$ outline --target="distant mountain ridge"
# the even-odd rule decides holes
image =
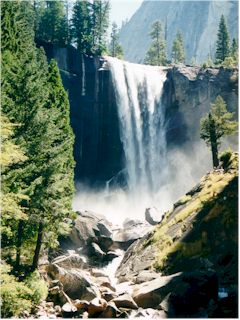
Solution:
[[[167,46],[168,58],[171,58],[171,54],[172,44],[178,29],[182,31],[184,38],[186,54],[186,61],[189,63],[193,57],[200,63],[204,61],[208,58],[208,53],[214,59],[218,27],[222,13],[226,18],[231,38],[237,38],[238,32],[238,1],[224,1],[163,1],[165,0],[147,1],[143,2],[141,6],[127,23],[121,28],[120,35],[120,41],[124,50],[124,58],[129,61],[139,63],[143,62],[147,51],[150,45],[151,41],[149,34],[152,23],[157,20],[160,20],[167,40]]]

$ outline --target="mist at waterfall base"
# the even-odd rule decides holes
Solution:
[[[107,219],[115,224],[121,224],[126,218],[144,220],[145,208],[156,207],[159,213],[159,221],[164,213],[171,208],[174,202],[194,185],[210,166],[210,160],[205,146],[200,142],[189,148],[168,150],[166,142],[165,115],[165,107],[163,101],[164,86],[167,71],[162,67],[135,64],[113,58],[106,57],[114,87],[119,121],[120,135],[124,151],[127,176],[127,188],[116,187],[108,188],[108,181],[105,189],[98,191],[88,188],[80,183],[77,184],[77,193],[73,205],[74,210],[87,210],[103,214]]]
[[[172,167],[166,178],[165,184],[157,191],[153,193],[141,193],[140,191],[133,194],[126,190],[120,189],[109,190],[105,189],[101,190],[94,190],[81,183],[77,183],[77,193],[74,200],[73,207],[77,211],[87,210],[102,214],[110,221],[114,224],[121,225],[125,219],[136,219],[145,220],[145,214],[146,208],[155,207],[159,210],[159,221],[164,213],[172,208],[174,203],[194,186],[199,180],[211,167],[211,161],[210,154],[205,145],[199,144],[192,149],[184,152],[178,149],[170,151],[168,155],[169,163],[169,167]]]

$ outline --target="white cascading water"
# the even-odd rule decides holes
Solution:
[[[109,67],[114,85],[120,126],[120,133],[126,160],[126,167],[128,175],[128,188],[131,195],[144,193],[153,194],[157,192],[163,183],[163,172],[166,172],[166,145],[164,125],[164,107],[162,103],[162,96],[164,83],[166,79],[166,72],[163,67],[134,64],[114,58],[107,57],[107,63]]]
[[[124,149],[126,164],[125,168],[106,182],[106,189],[97,191],[89,189],[84,186],[79,186],[79,192],[74,201],[73,206],[75,210],[87,210],[104,214],[108,220],[115,224],[121,225],[126,218],[140,219],[144,221],[146,208],[156,207],[159,213],[158,220],[160,221],[162,216],[182,194],[195,184],[199,177],[194,177],[192,168],[199,167],[193,171],[205,173],[206,166],[204,161],[199,160],[200,153],[206,158],[205,149],[200,151],[201,145],[197,144],[194,150],[191,150],[191,158],[180,149],[174,149],[167,152],[165,132],[165,107],[162,100],[167,71],[164,67],[152,66],[135,64],[109,57],[104,57],[106,67],[110,71],[116,98],[122,144]],[[124,189],[124,179],[127,175],[128,190]]]

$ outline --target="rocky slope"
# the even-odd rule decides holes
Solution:
[[[226,153],[222,158],[222,168],[210,172],[191,190],[174,204],[173,209],[165,214],[156,226],[156,210],[146,210],[146,222],[127,220],[122,228],[111,225],[103,216],[89,212],[80,212],[68,237],[61,240],[60,250],[49,255],[49,262],[44,261],[41,267],[41,272],[49,283],[49,292],[48,301],[41,304],[36,316],[45,316],[50,313],[54,317],[103,318],[129,317],[133,318],[144,317],[155,318],[182,317],[217,317],[237,317],[238,241],[237,215],[238,191],[238,156],[234,153]],[[122,260],[122,250],[126,251]]]
[[[238,173],[237,169],[238,161],[236,153],[230,160],[224,159],[224,169],[219,169],[209,173],[203,177],[200,183],[191,190],[175,204],[173,210],[167,212],[164,218],[154,231],[132,245],[127,251],[117,272],[117,277],[122,281],[130,281],[142,272],[148,270],[154,270],[163,275],[163,283],[161,277],[143,284],[133,290],[133,298],[138,305],[145,307],[149,300],[153,308],[161,306],[170,317],[237,317],[238,230],[237,224],[238,218]]]
[[[124,50],[124,55],[126,60],[139,63],[143,62],[147,50],[151,42],[149,35],[150,29],[154,21],[159,19],[163,26],[163,30],[166,30],[167,48],[169,59],[171,56],[171,52],[172,44],[178,29],[182,31],[185,43],[186,56],[188,63],[194,56],[200,63],[206,60],[209,53],[214,57],[218,26],[221,14],[226,17],[231,36],[237,38],[238,22],[237,14],[238,10],[238,5],[237,1],[231,1],[226,1],[144,1],[140,7],[127,24],[122,27],[120,35],[120,39]]]

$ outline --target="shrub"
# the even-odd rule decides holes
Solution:
[[[227,169],[230,163],[230,159],[231,159],[233,153],[232,150],[228,149],[230,150],[227,150],[221,153],[220,158],[221,163],[222,161],[222,165],[224,169]]]
[[[37,270],[30,274],[25,281],[26,286],[32,290],[32,294],[31,298],[34,304],[38,304],[41,300],[47,299],[46,298],[48,294],[48,287],[46,282],[42,279],[41,278],[38,271]]]
[[[1,318],[17,317],[25,310],[30,311],[32,307],[31,297],[33,293],[31,289],[30,289],[22,282],[18,282],[16,277],[8,273],[12,270],[7,264],[3,264],[0,266],[1,272]]]
[[[36,271],[28,276],[28,278],[23,282],[19,282],[15,276],[9,274],[11,270],[11,267],[5,263],[0,264],[1,276],[1,314],[2,318],[16,317],[20,316],[23,311],[27,311],[30,312],[35,305],[39,303],[41,299],[45,299],[47,295],[48,288],[44,280],[41,279],[39,273]]]

